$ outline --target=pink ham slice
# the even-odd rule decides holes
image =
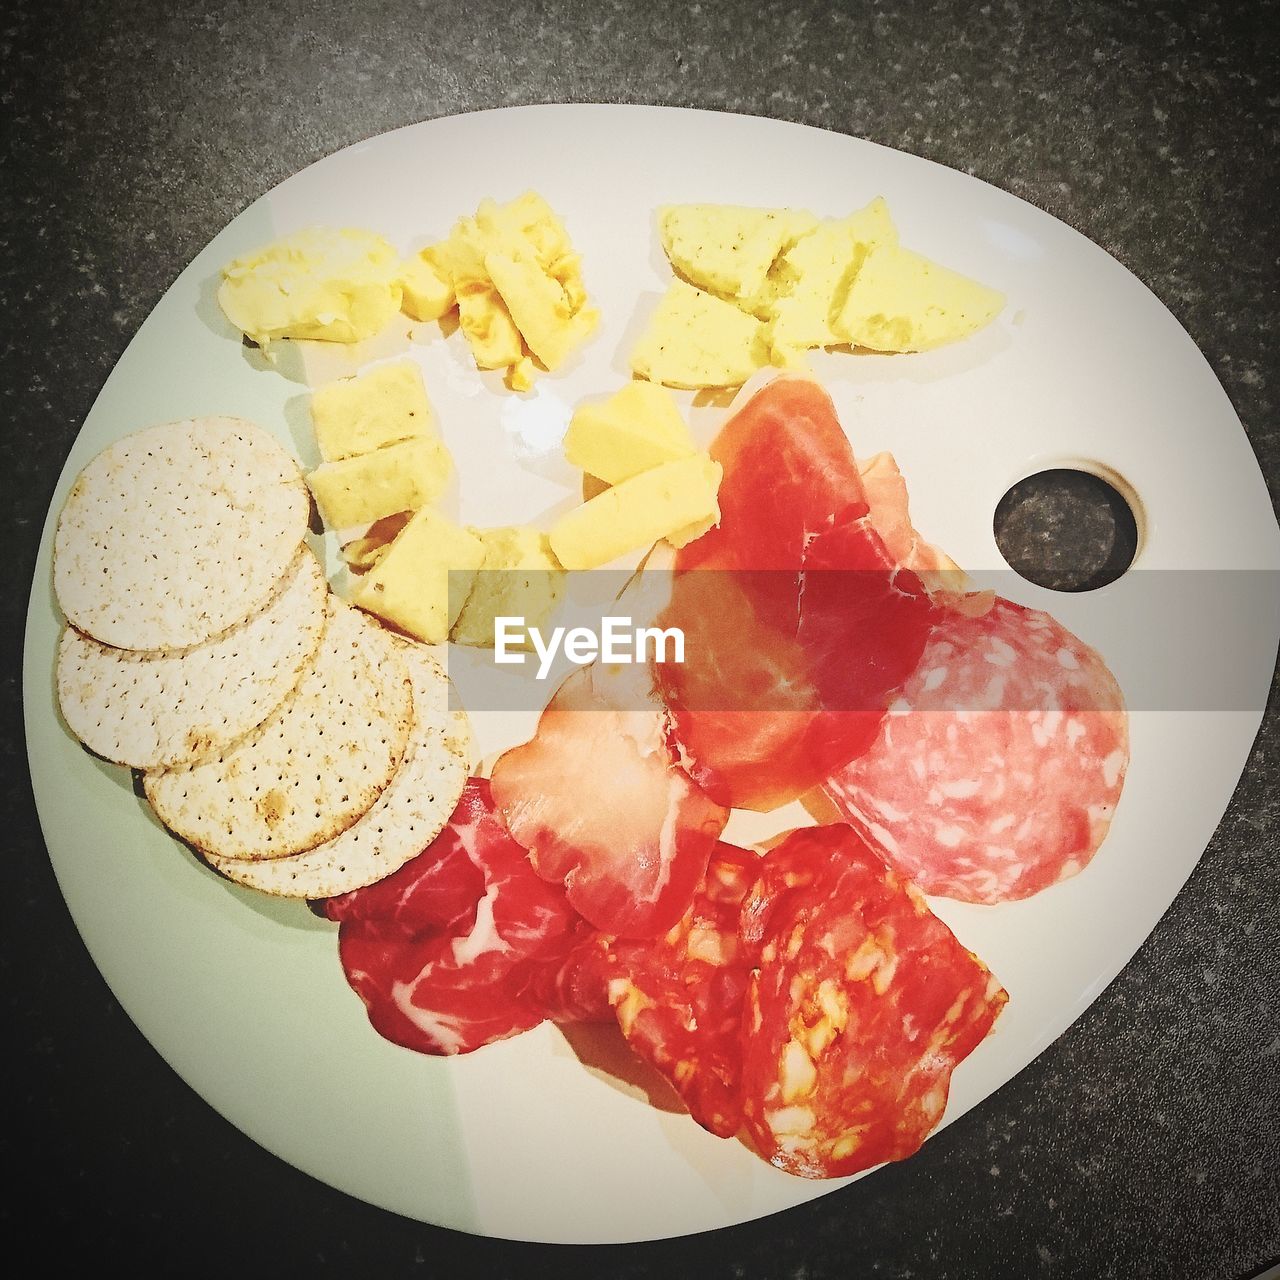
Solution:
[[[871,749],[832,776],[823,788],[842,815],[878,847],[893,867],[929,893],[985,904],[1024,898],[1082,870],[1106,836],[1122,787],[1128,760],[1127,720],[1120,688],[1099,655],[1046,614],[999,599],[984,617],[947,613],[930,638],[916,670],[891,708]]]
[[[349,983],[364,1003],[375,1031],[395,1043],[432,1056],[465,1053],[533,1027],[544,1020],[543,1004],[532,992],[540,973],[561,965],[580,923],[561,890],[536,876],[522,847],[513,840],[494,809],[486,780],[470,779],[449,824],[424,852],[381,883],[328,901],[325,913],[340,922],[338,950]]]
[[[512,834],[527,850],[538,875],[562,888],[572,906],[597,929],[617,936],[652,937],[664,933],[683,916],[705,871],[712,848],[727,819],[727,810],[710,800],[677,761],[668,739],[668,714],[653,693],[646,670],[586,667],[568,677],[542,713],[534,739],[503,754],[492,769],[493,796]]]

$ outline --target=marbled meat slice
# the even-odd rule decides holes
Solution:
[[[982,904],[1024,898],[1080,871],[1089,862],[1107,833],[1123,785],[1128,759],[1127,719],[1121,690],[1099,655],[1048,615],[1000,599],[984,617],[948,614],[932,635],[916,669],[883,722],[873,747],[830,778],[824,788],[842,815],[882,849],[891,866],[927,892]]]
[[[483,869],[463,853],[452,823],[462,809],[461,800],[444,831],[421,853],[387,877],[371,885],[323,901],[324,914],[330,919],[386,938],[409,941],[429,935],[454,933],[471,929],[475,923],[478,904],[487,887]],[[464,801],[469,787],[464,786]]]
[[[984,1039],[1008,997],[997,981],[930,911],[920,894],[880,861],[849,826],[836,826],[799,829],[769,853],[743,907],[743,941],[759,946],[759,965],[746,992],[741,1095],[746,1128],[765,1159],[788,1172],[814,1178],[843,1176],[914,1153],[944,1114],[952,1070]]]
[[[854,455],[827,394],[811,378],[784,374],[765,385],[729,418],[710,450],[725,472],[719,492],[721,524],[677,553],[671,601],[660,623],[685,630],[685,662],[654,665],[658,686],[672,714],[673,735],[696,780],[715,799],[729,806],[770,810],[804,794],[871,744],[890,697],[913,670],[938,611],[915,575],[896,564],[871,520]]]
[[[544,879],[563,886],[571,905],[597,929],[619,936],[658,936],[674,925],[688,908],[728,812],[710,800],[677,762],[667,739],[667,713],[653,694],[645,667],[607,669],[596,666],[579,669],[563,683],[542,714],[534,738],[500,756],[492,771],[493,796],[513,836],[529,850],[532,865]]]
[[[386,1039],[420,1052],[439,1056],[465,1053],[536,1026],[546,1015],[530,989],[538,968],[559,964],[572,939],[578,919],[558,887],[547,884],[532,870],[524,848],[513,839],[495,810],[487,781],[470,779],[449,824],[426,851],[386,880],[327,903],[326,913],[340,921],[339,954],[349,982],[366,1006],[371,1024]]]

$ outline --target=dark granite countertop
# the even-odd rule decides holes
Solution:
[[[1237,1277],[1280,1255],[1280,893],[1277,717],[1269,716],[1234,799],[1196,872],[1137,956],[1088,1012],[1027,1070],[906,1163],[805,1207],[744,1227],[683,1241],[582,1252],[480,1241],[396,1218],[318,1184],[257,1148],[188,1089],[136,1032],[89,960],[57,891],[32,806],[19,716],[21,627],[40,529],[56,477],[81,421],[125,344],[184,264],[238,211],[278,181],[345,144],[423,118],[499,105],[560,100],[679,104],[776,116],[863,136],[973,173],[1051,212],[1106,248],[1155,291],[1199,344],[1241,415],[1274,494],[1280,472],[1275,345],[1277,138],[1276,6],[986,3],[730,4],[407,3],[174,5],[21,0],[0,22],[4,78],[0,258],[7,465],[2,475],[15,559],[5,609],[5,806],[10,834],[3,948],[3,1012],[12,1070],[2,1147],[15,1180],[0,1213],[9,1246],[24,1236],[43,1259],[112,1255],[127,1263],[259,1273],[573,1275]]]

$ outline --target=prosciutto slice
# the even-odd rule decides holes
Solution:
[[[573,908],[600,931],[621,937],[655,937],[672,927],[687,910],[727,816],[726,809],[711,800],[680,765],[668,740],[666,711],[653,693],[645,667],[609,670],[598,666],[581,668],[566,680],[543,712],[533,739],[501,756],[492,771],[492,793],[512,835],[526,848],[537,874],[563,890]]]
[[[769,810],[804,794],[871,744],[891,695],[914,669],[938,611],[914,573],[899,567],[872,522],[853,452],[824,390],[808,377],[783,375],[761,388],[727,421],[710,451],[724,471],[720,492],[721,524],[677,553],[671,600],[660,625],[681,627],[686,635],[685,662],[655,664],[656,681],[672,715],[673,737],[698,783],[723,805]]]

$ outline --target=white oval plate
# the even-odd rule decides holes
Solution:
[[[50,509],[29,610],[24,684],[31,773],[47,844],[71,913],[112,991],[152,1044],[197,1092],[258,1143],[324,1182],[399,1213],[479,1234],[553,1241],[624,1241],[715,1229],[797,1204],[843,1185],[795,1179],[585,1068],[549,1025],[461,1060],[424,1059],[379,1039],[341,975],[333,928],[296,903],[274,902],[224,884],[168,838],[131,791],[128,775],[85,754],[59,722],[51,686],[59,616],[51,595],[49,549],[53,524],[74,474],[109,441],[146,424],[201,414],[241,414],[274,430],[310,466],[316,461],[298,376],[330,377],[403,349],[419,359],[462,480],[453,509],[474,523],[541,521],[579,499],[578,480],[555,448],[571,403],[626,379],[628,348],[669,276],[653,231],[654,206],[683,200],[801,206],[838,216],[885,195],[905,244],[1005,291],[1010,303],[997,323],[964,344],[906,358],[821,354],[815,361],[860,455],[891,447],[908,479],[917,526],[970,569],[1000,567],[990,516],[1009,484],[1044,466],[1074,459],[1124,476],[1145,511],[1139,568],[1278,568],[1280,539],[1258,466],[1230,403],[1190,338],[1150,292],[1103,251],[1052,217],[974,178],[860,140],[766,119],[648,107],[546,105],[424,122],[349,148],[291,178],[238,216],[184,271],[141,328],[103,388],[72,450]],[[221,265],[281,233],[317,223],[376,228],[406,250],[438,237],[483,197],[509,198],[532,186],[565,217],[604,319],[598,335],[568,369],[519,398],[473,368],[460,333],[446,339],[435,324],[300,363],[295,349],[272,371],[231,332],[212,297]],[[1071,1024],[1131,957],[1190,873],[1228,803],[1260,721],[1260,710],[1186,713],[1142,711],[1132,717],[1132,768],[1110,839],[1085,873],[1026,902],[985,909],[937,900],[935,908],[1006,984],[1012,998],[993,1035],[956,1071],[947,1122],[990,1095]],[[1124,661],[1091,626],[1095,597],[1065,597],[1028,586],[1019,595],[1101,645],[1125,686]],[[488,716],[478,727],[485,751],[519,740],[526,725]],[[1254,666],[1265,691],[1277,630],[1273,617]],[[709,440],[723,411],[694,408],[695,431]],[[734,828],[745,839],[788,825],[789,815]],[[1152,643],[1178,649],[1176,632]]]

